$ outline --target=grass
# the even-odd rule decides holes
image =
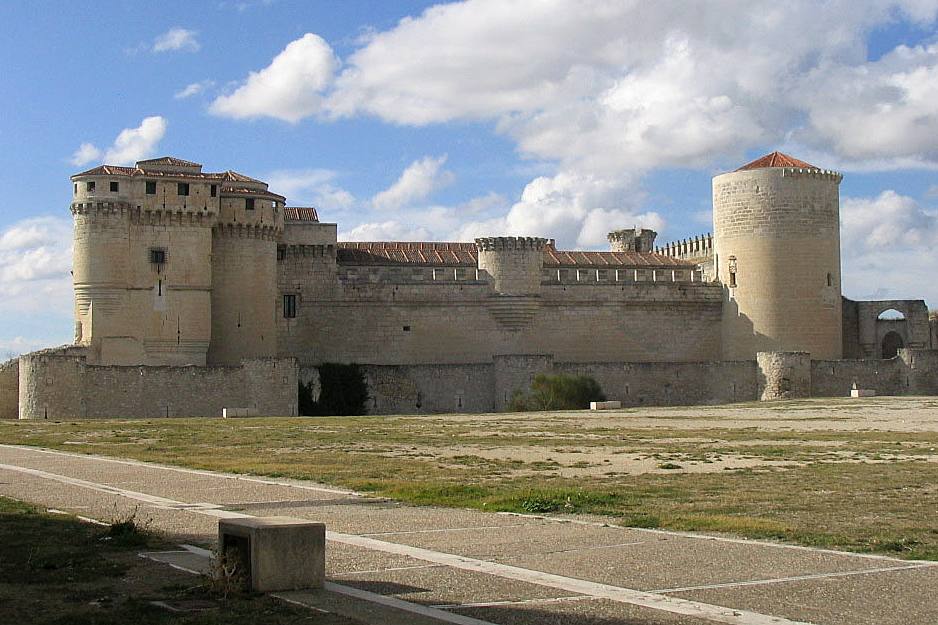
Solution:
[[[222,601],[206,581],[138,557],[140,548],[171,548],[144,527],[139,518],[132,516],[119,519],[109,529],[86,524],[70,516],[47,514],[32,506],[0,497],[0,611],[4,623],[48,625],[211,625],[239,622],[284,625],[300,622],[327,625],[349,624],[349,620],[294,607],[263,596],[235,596]],[[199,602],[212,607],[200,612],[177,613],[152,605],[152,601],[179,603]]]
[[[806,545],[938,560],[938,432],[850,431],[831,426],[869,409],[891,410],[894,398],[856,404],[836,401],[726,407],[727,427],[699,428],[692,423],[689,408],[655,409],[653,426],[635,426],[631,418],[639,411],[627,411],[617,419],[580,412],[465,416],[389,417],[127,420],[0,422],[0,441],[163,462],[195,468],[315,480],[416,504],[544,514],[585,514],[605,516],[625,525],[737,534],[745,537],[777,539]],[[609,463],[631,457],[647,459],[654,472],[635,474]],[[906,410],[938,411],[931,401],[902,399]],[[782,418],[811,425],[780,430],[771,423]],[[752,428],[728,425],[735,418],[752,419]],[[739,462],[726,468],[718,464],[729,459]]]

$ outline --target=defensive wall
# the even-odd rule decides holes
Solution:
[[[591,376],[600,384],[607,399],[619,401],[625,406],[713,405],[739,402],[816,397],[848,397],[853,386],[875,390],[878,395],[938,395],[938,350],[902,349],[896,358],[885,360],[813,360],[804,352],[761,352],[756,360],[695,362],[561,362],[546,354],[496,355],[488,364],[364,365],[363,369],[370,396],[369,414],[419,414],[498,411],[506,409],[514,393],[527,391],[533,378],[540,373]],[[301,378],[316,378],[315,369],[303,367]]]
[[[19,385],[19,360],[15,358],[0,365],[0,419],[14,419],[18,418],[19,409],[18,407]]]
[[[297,367],[293,359],[247,359],[239,366],[200,367],[88,365],[85,353],[71,352],[37,353],[20,356],[18,387],[19,419],[59,419],[109,417],[139,418],[221,416],[223,408],[250,408],[258,414],[289,416],[297,414]],[[3,395],[0,401],[5,406],[9,400]]]

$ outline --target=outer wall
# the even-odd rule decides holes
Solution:
[[[802,172],[778,167],[720,175],[713,180],[714,240],[718,276],[724,288],[723,335],[723,358],[727,360],[753,359],[759,351],[805,351],[816,359],[841,359],[843,349],[839,223],[839,174]],[[735,257],[736,288],[731,287],[730,258]]]
[[[19,359],[14,359],[0,365],[0,419],[16,419],[18,415],[19,389]]]

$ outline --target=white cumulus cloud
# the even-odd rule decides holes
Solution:
[[[288,198],[288,205],[311,205],[319,209],[332,210],[342,210],[350,208],[356,204],[356,198],[349,192],[335,184],[338,173],[332,170],[315,169],[279,170],[270,173],[263,178],[268,182],[270,189]]]
[[[926,299],[934,306],[938,301],[938,286],[931,275],[938,261],[938,218],[935,211],[923,206],[914,199],[890,189],[872,197],[844,197],[841,204],[841,220],[844,287],[845,296],[861,299]]]
[[[432,157],[428,156],[414,162],[405,169],[397,181],[388,188],[376,194],[372,200],[372,204],[379,210],[396,209],[427,198],[435,191],[451,183],[454,179],[453,173],[442,168],[448,157],[444,155],[439,157]]]
[[[196,95],[214,86],[214,81],[207,80],[191,83],[186,86],[174,94],[174,99],[185,99]]]
[[[175,51],[182,51],[195,52],[199,50],[201,46],[197,38],[197,31],[187,29],[180,27],[173,27],[166,32],[161,34],[155,38],[152,48],[152,51],[157,53]]]
[[[321,37],[308,32],[301,38],[291,42],[273,60],[266,68],[252,73],[233,93],[215,98],[209,110],[216,115],[238,119],[261,117],[271,117],[294,123],[319,111],[322,98],[320,93],[331,83],[338,61],[329,45]]]
[[[103,159],[109,164],[120,165],[131,165],[135,162],[152,155],[165,134],[168,123],[165,118],[158,116],[152,116],[143,119],[139,127],[123,129],[108,149],[102,150],[90,143],[84,143],[72,154],[71,163],[76,166],[80,166]]]

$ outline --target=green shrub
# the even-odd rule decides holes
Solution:
[[[509,403],[509,409],[513,411],[538,410],[572,410],[589,408],[590,402],[595,401],[605,401],[606,397],[597,381],[589,376],[554,375],[540,374],[533,379],[530,391],[526,394],[516,393]]]
[[[314,401],[312,397],[312,384],[306,385],[300,384],[298,394],[298,405],[301,416],[350,416],[367,414],[368,390],[363,371],[358,364],[324,363],[318,367],[321,392],[318,400]]]

